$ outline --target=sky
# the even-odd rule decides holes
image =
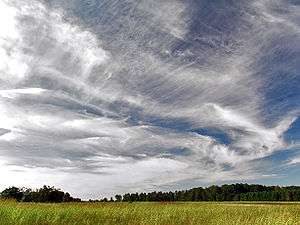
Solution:
[[[258,183],[272,185],[300,185],[300,1],[293,0],[135,0],[0,0],[0,189],[13,186],[37,188],[45,184],[60,188],[84,199],[111,196],[117,193],[178,190],[207,185],[239,182]]]

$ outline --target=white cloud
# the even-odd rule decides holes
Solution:
[[[139,8],[148,12],[151,13],[152,20],[159,23],[163,28],[167,32],[176,37],[181,39],[185,37],[184,36],[188,28],[188,22],[189,22],[187,18],[188,16],[186,12],[186,7],[184,3],[180,1],[167,0],[167,1],[156,2],[154,1],[143,1],[137,5]]]
[[[16,89],[4,90],[0,90],[0,97],[7,98],[14,98],[19,95],[22,94],[31,94],[36,95],[40,94],[46,90],[39,88],[28,88],[24,89]]]
[[[0,70],[2,80],[3,77],[11,82],[20,79],[24,77],[28,68],[25,60],[24,54],[19,50],[21,39],[19,31],[17,25],[17,21],[16,17],[18,16],[18,10],[14,7],[9,5],[9,1],[0,1],[0,18],[1,22],[0,27],[1,25],[0,38],[0,55],[1,59],[0,64]],[[18,46],[14,48],[11,46]]]
[[[300,163],[300,156],[296,156],[296,157],[290,160],[289,160],[287,164],[290,165],[296,165]]]

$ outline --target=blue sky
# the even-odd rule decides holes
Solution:
[[[15,185],[35,188],[44,184],[53,185],[82,198],[95,198],[116,193],[159,190],[171,190],[226,183],[241,182],[286,185],[300,185],[299,175],[300,165],[300,74],[300,6],[297,1],[285,0],[256,0],[252,1],[216,0],[168,0],[164,1],[132,0],[31,0],[1,0],[0,5],[0,121],[0,188]]]

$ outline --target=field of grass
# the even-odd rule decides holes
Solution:
[[[296,203],[199,203],[81,203],[59,204],[45,204],[19,203],[6,201],[8,202],[0,202],[0,224],[3,225],[108,225],[112,224],[145,225],[187,225],[191,224],[198,225],[296,225],[300,225],[300,204]]]

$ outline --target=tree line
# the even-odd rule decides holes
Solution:
[[[13,199],[20,202],[32,202],[51,203],[72,202],[80,202],[81,200],[82,199],[72,197],[68,192],[64,192],[56,188],[44,185],[43,187],[35,190],[24,188],[10,187],[4,190],[0,193],[0,197],[3,199]]]
[[[141,193],[129,193],[122,195],[115,195],[115,198],[106,199],[108,198],[93,200],[88,200],[91,202],[164,202],[187,201],[300,201],[300,186],[289,186],[285,187],[275,186],[268,186],[253,184],[225,184],[227,185],[217,186],[215,185],[205,188],[200,187],[187,190],[178,191]],[[64,192],[56,188],[44,185],[42,188],[34,190],[26,188],[9,187],[0,193],[0,197],[3,199],[14,199],[20,202],[45,202],[50,203],[73,202],[80,202],[82,199],[72,197],[68,192]]]
[[[300,201],[300,187],[296,186],[281,187],[279,186],[268,186],[252,184],[253,185],[245,184],[225,184],[227,185],[217,186],[215,185],[205,188],[200,187],[182,191],[159,192],[143,193],[129,193],[122,195],[124,196],[118,195],[115,196],[115,201],[132,202],[143,202],[166,201],[170,202],[181,201]],[[107,201],[107,199],[103,199],[100,201]]]

